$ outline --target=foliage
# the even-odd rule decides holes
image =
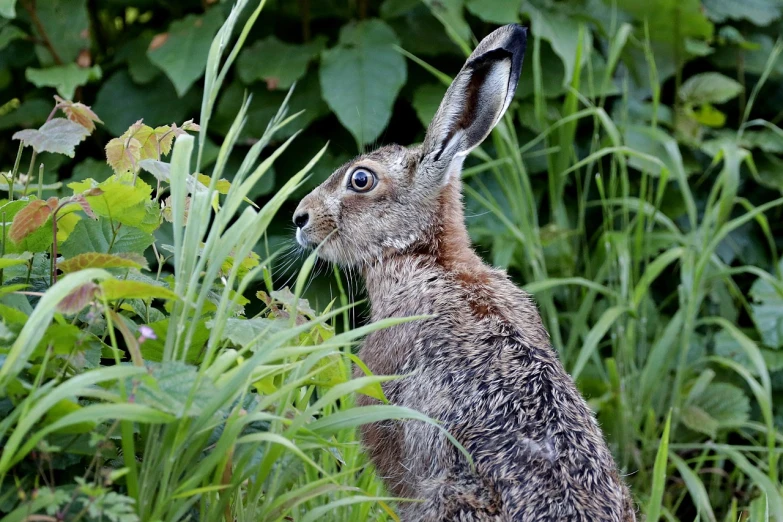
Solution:
[[[290,214],[298,198],[351,156],[379,142],[415,143],[420,140],[450,80],[478,39],[500,23],[522,22],[532,30],[516,100],[497,132],[467,160],[464,176],[470,233],[482,252],[535,295],[560,356],[596,412],[643,514],[674,520],[783,520],[780,461],[783,393],[783,202],[782,59],[778,36],[783,23],[781,0],[443,0],[401,0],[330,2],[267,0],[263,11],[233,11],[229,2],[0,1],[0,169],[7,174],[0,301],[0,382],[3,386],[0,510],[21,521],[27,513],[81,513],[84,519],[314,519],[329,511],[335,520],[393,519],[377,478],[367,469],[350,427],[368,417],[351,409],[351,391],[379,394],[379,377],[347,382],[352,342],[351,279],[316,278],[308,288],[311,257],[300,266],[276,252],[290,241]],[[247,32],[233,31],[244,47],[226,55],[229,27],[247,22]],[[294,294],[274,291],[287,279],[298,282]],[[341,308],[335,310],[329,283],[339,289]],[[320,314],[303,305],[305,287]],[[301,172],[304,156],[321,158]]]

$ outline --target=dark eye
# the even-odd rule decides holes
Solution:
[[[351,175],[350,182],[350,188],[358,192],[366,192],[372,189],[376,183],[376,179],[373,173],[368,170],[359,168],[355,170]]]

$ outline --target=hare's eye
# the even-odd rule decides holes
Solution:
[[[358,192],[366,192],[372,189],[376,183],[376,179],[373,173],[365,169],[357,169],[351,174],[350,183],[350,188]]]

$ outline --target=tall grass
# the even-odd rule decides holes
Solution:
[[[239,1],[214,39],[207,63],[196,164],[190,164],[195,140],[187,135],[176,140],[170,165],[150,160],[143,167],[170,183],[173,218],[173,289],[178,298],[172,305],[160,364],[146,363],[143,348],[134,354],[133,365],[119,360],[126,345],[134,345],[123,319],[104,301],[103,306],[116,364],[64,378],[42,379],[43,370],[26,397],[0,424],[0,435],[5,442],[0,454],[0,485],[17,476],[15,469],[50,433],[88,421],[99,423],[105,440],[116,440],[120,458],[109,466],[99,452],[82,479],[97,488],[125,494],[134,512],[122,520],[162,521],[369,520],[378,517],[396,519],[377,478],[369,472],[355,437],[356,426],[371,421],[412,418],[433,423],[417,412],[394,406],[353,407],[353,394],[360,390],[383,398],[379,383],[391,377],[370,376],[350,381],[351,347],[370,331],[417,318],[395,319],[336,334],[332,326],[351,306],[331,307],[317,317],[300,306],[299,297],[315,260],[312,254],[299,275],[292,300],[284,301],[276,317],[264,315],[246,320],[235,316],[244,292],[259,281],[269,281],[271,257],[247,272],[237,261],[226,273],[221,272],[229,259],[245,259],[265,234],[274,214],[303,180],[324,150],[309,161],[259,210],[245,204],[247,194],[297,136],[290,138],[261,162],[259,157],[277,131],[297,115],[287,116],[285,103],[242,163],[225,198],[217,199],[216,184],[225,174],[228,157],[243,126],[251,100],[247,98],[222,145],[207,188],[194,182],[205,143],[204,139],[219,90],[264,2],[259,2],[239,32],[236,24],[249,1]],[[25,357],[35,348],[62,298],[84,283],[112,277],[104,270],[88,270],[65,276],[44,294],[0,370],[0,382],[4,387],[24,370]],[[2,518],[3,522],[29,520],[37,513],[65,513],[69,520],[92,520],[92,516],[69,506],[67,497],[50,483]],[[39,423],[59,401],[78,397],[85,406],[49,425]],[[4,491],[31,492],[37,480],[26,478]],[[204,351],[193,361],[192,345],[207,331]],[[108,467],[109,476],[96,471]]]
[[[651,91],[649,128],[656,132],[661,93],[650,43],[629,38],[629,26],[621,25],[610,40],[608,65],[601,78],[579,67],[554,121],[545,117],[548,109],[542,89],[542,67],[537,52],[527,56],[526,71],[534,76],[534,122],[522,121],[523,126],[544,129],[528,142],[517,135],[513,114],[493,136],[494,154],[479,153],[480,161],[466,170],[468,203],[476,216],[486,212],[503,225],[494,228],[483,218],[472,219],[471,232],[480,243],[489,244],[496,259],[502,259],[537,299],[554,343],[565,365],[588,397],[611,441],[616,456],[648,520],[738,520],[742,511],[753,520],[783,520],[783,494],[780,483],[781,434],[775,425],[770,374],[757,341],[712,306],[711,294],[717,291],[743,309],[749,309],[749,298],[740,291],[736,277],[749,274],[769,282],[779,294],[783,289],[780,276],[755,266],[727,266],[715,251],[729,235],[748,223],[755,225],[768,242],[776,266],[777,254],[766,214],[783,206],[783,197],[755,206],[737,194],[743,166],[753,171],[752,158],[740,145],[742,132],[752,126],[770,126],[766,121],[747,121],[759,91],[783,48],[776,46],[759,83],[750,95],[736,138],[724,142],[702,180],[711,186],[704,195],[695,193],[676,140],[659,132],[664,157],[655,157],[631,148],[624,139],[630,122],[618,116],[627,115],[628,92],[613,102],[612,116],[605,96],[588,96],[613,81],[620,53],[630,44],[644,48]],[[755,403],[761,422],[743,421],[708,438],[692,430],[703,392],[719,393],[718,380],[740,386]],[[745,364],[703,348],[709,338],[723,331],[734,342]],[[671,219],[663,208],[674,199],[681,199],[682,218]],[[527,168],[532,158],[546,158],[545,172],[534,176]],[[588,149],[577,149],[577,132],[591,136]],[[587,77],[594,83],[591,87],[578,84]],[[578,55],[598,51],[579,48]]]

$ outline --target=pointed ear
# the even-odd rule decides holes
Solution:
[[[422,148],[423,157],[421,165],[428,176],[439,177],[446,181],[449,172],[453,170],[453,162],[458,161],[460,167],[462,159],[486,138],[505,112],[515,93],[526,48],[527,30],[514,23],[497,29],[480,42],[448,89],[428,129]]]

